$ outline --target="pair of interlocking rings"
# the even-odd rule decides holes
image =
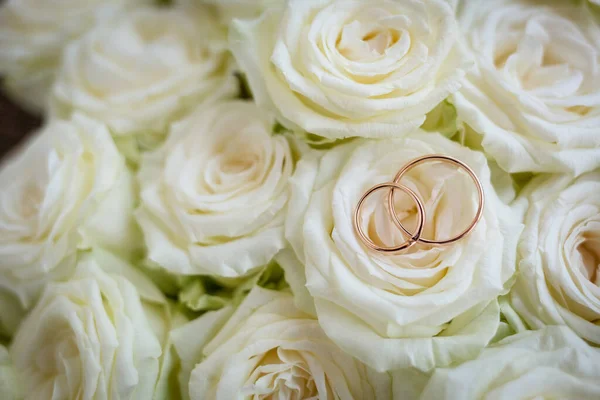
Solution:
[[[420,157],[409,162],[399,170],[392,182],[378,184],[367,190],[358,203],[354,213],[354,228],[359,237],[366,246],[373,251],[390,254],[396,254],[402,252],[417,243],[422,243],[433,246],[443,246],[452,244],[464,238],[472,232],[481,218],[484,207],[484,192],[478,177],[470,167],[455,158],[443,155],[434,154]],[[478,208],[473,221],[467,228],[453,237],[443,240],[426,239],[421,236],[426,222],[426,216],[424,204],[414,191],[400,183],[402,179],[410,170],[419,165],[429,161],[450,163],[465,170],[475,183],[478,194]],[[365,201],[371,194],[384,189],[388,189],[387,210],[391,216],[394,224],[408,239],[402,244],[395,246],[380,246],[373,242],[365,233],[360,223],[361,211]],[[416,231],[412,233],[404,227],[394,209],[394,194],[397,189],[409,195],[416,204],[418,216]]]

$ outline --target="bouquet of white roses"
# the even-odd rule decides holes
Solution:
[[[15,399],[462,399],[600,398],[600,7],[595,0],[75,0],[5,0],[0,7],[0,71],[4,91],[25,107],[44,116],[44,126],[0,165],[0,400]]]

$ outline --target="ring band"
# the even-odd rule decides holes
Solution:
[[[407,187],[394,182],[390,182],[375,185],[365,193],[358,202],[354,215],[353,224],[356,232],[365,245],[371,249],[379,252],[388,253],[395,253],[400,252],[410,247],[419,240],[425,224],[425,212],[423,203],[415,193]],[[390,196],[394,190],[400,190],[408,194],[414,200],[417,205],[418,211],[418,217],[417,228],[414,235],[402,227],[402,231],[410,238],[399,246],[388,247],[376,245],[364,232],[361,226],[360,221],[361,210],[365,200],[372,194],[377,191],[386,188],[390,189]],[[394,208],[390,208],[390,213],[398,219],[397,215],[393,212]]]
[[[431,245],[447,245],[459,241],[470,233],[475,227],[481,218],[484,207],[484,194],[482,185],[477,176],[471,168],[462,162],[452,157],[443,155],[427,155],[415,159],[406,164],[395,176],[393,182],[398,184],[407,172],[413,168],[427,161],[439,161],[453,164],[465,170],[475,183],[478,193],[478,199],[479,205],[473,221],[467,228],[452,238],[440,241],[432,240],[420,237],[415,238],[415,241]],[[406,236],[414,237],[403,225],[395,212],[390,212],[394,223]],[[388,206],[390,210],[394,210],[394,196],[395,186],[390,186],[390,191],[388,197]]]

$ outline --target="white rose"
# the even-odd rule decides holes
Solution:
[[[425,370],[474,357],[494,337],[499,325],[497,296],[503,293],[515,269],[516,243],[521,230],[520,218],[501,202],[490,183],[490,173],[483,155],[465,148],[437,134],[418,132],[415,136],[403,139],[368,142],[360,141],[335,148],[319,158],[306,158],[300,161],[291,182],[291,195],[285,233],[295,250],[298,260],[294,261],[292,256],[278,258],[297,297],[297,304],[308,311],[312,309],[309,294],[313,296],[319,321],[327,335],[343,349],[377,370],[389,370],[410,366]],[[419,245],[400,255],[384,255],[367,250],[353,230],[353,212],[362,194],[375,184],[390,181],[401,167],[410,160],[426,154],[446,154],[462,160],[474,170],[483,185],[486,201],[482,218],[469,237],[450,246],[432,248]],[[470,177],[447,164],[431,163],[416,167],[401,181],[423,199],[426,211],[426,223],[423,236],[435,240],[446,239],[468,226],[474,217],[477,206],[477,191]],[[403,243],[405,239],[390,221],[385,208],[368,205],[364,210],[362,221],[374,241],[387,246]],[[406,196],[397,195],[396,211],[407,227],[412,227],[416,218],[416,205]]]
[[[184,114],[199,102],[235,96],[238,90],[237,80],[232,72],[233,59],[227,49],[226,33],[220,28],[207,8],[191,7],[176,7],[168,9],[152,8],[138,9],[99,26],[79,41],[66,48],[62,70],[53,89],[52,100],[56,114],[65,115],[73,111],[80,111],[106,123],[115,135],[126,135],[137,133],[161,133],[167,128],[168,124]]]
[[[231,317],[231,311],[224,310],[207,314],[176,331],[173,335],[177,352],[184,358],[183,365],[192,366],[193,371],[184,370],[182,374],[182,392],[187,393],[189,385],[189,396],[192,400],[203,399],[227,400],[236,398],[325,399],[374,399],[415,398],[415,389],[425,377],[413,371],[405,371],[394,374],[378,373],[345,353],[327,338],[316,319],[294,307],[292,295],[286,292],[277,292],[255,287]]]
[[[76,114],[71,121],[52,121],[36,135],[26,147],[7,162],[0,171],[0,292],[0,329],[9,333],[13,331],[24,309],[31,307],[46,282],[66,278],[73,270],[77,250],[100,245],[126,254],[138,249],[136,241],[139,237],[133,217],[134,199],[133,177],[115,146],[105,126]]]
[[[452,97],[459,117],[482,136],[482,147],[507,172],[567,172],[578,174],[600,167],[600,27],[584,2],[567,2],[560,0],[542,3],[519,0],[484,1],[470,0],[463,3],[459,14],[467,46],[478,64],[476,70],[468,75],[461,90]]]
[[[26,398],[53,399],[152,399],[161,372],[161,345],[169,329],[168,313],[165,306],[166,301],[160,291],[142,274],[123,262],[107,254],[103,254],[97,258],[93,252],[79,264],[73,277],[67,282],[49,284],[39,302],[22,324],[14,338],[10,351],[16,368],[26,385]]]
[[[287,182],[293,171],[294,162],[290,145],[283,135],[272,136],[273,121],[261,113],[252,102],[232,101],[207,106],[172,126],[169,138],[161,148],[143,157],[139,177],[141,189],[141,205],[137,212],[137,219],[144,233],[149,259],[172,273],[191,275],[205,274],[226,277],[238,277],[268,263],[284,245],[283,231],[284,209],[288,199]]]
[[[566,327],[549,327],[540,331],[530,331],[506,338],[498,344],[483,351],[479,358],[450,369],[438,369],[432,377],[421,396],[422,400],[439,400],[512,399],[600,399],[600,350],[589,346]]]
[[[290,0],[285,10],[278,8],[267,11],[256,21],[235,21],[230,39],[232,49],[241,69],[246,73],[256,101],[263,107],[274,113],[281,123],[292,130],[300,129],[332,139],[354,136],[369,137],[383,137],[400,136],[416,130],[425,120],[425,115],[450,94],[458,89],[467,64],[456,48],[457,27],[452,7],[444,0],[415,1],[409,2],[390,0],[362,1],[330,0]]]
[[[548,325],[567,325],[583,338],[596,344],[600,344],[600,294],[600,170],[582,175],[577,179],[567,176],[537,177],[524,189],[522,196],[528,203],[524,232],[519,244],[518,261],[519,277],[511,293],[511,300],[514,307],[532,328],[538,329]]]
[[[27,106],[40,112],[46,104],[49,89],[54,79],[56,70],[59,66],[62,52],[65,46],[101,21],[112,18],[132,6],[149,2],[149,0],[86,0],[65,2],[61,1],[33,0],[6,0],[0,9],[0,74],[4,75],[5,84],[10,92]]]

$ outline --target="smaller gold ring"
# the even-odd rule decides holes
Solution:
[[[415,241],[435,246],[447,245],[459,241],[470,233],[475,227],[481,218],[483,212],[485,200],[484,199],[484,193],[482,185],[474,171],[464,163],[459,160],[449,156],[433,154],[420,157],[413,160],[406,164],[395,176],[393,182],[398,184],[405,174],[411,169],[422,163],[429,161],[439,161],[453,164],[465,170],[475,183],[478,193],[478,199],[479,205],[474,219],[470,225],[464,230],[455,236],[445,240],[437,241],[420,237]],[[410,232],[403,226],[396,213],[391,213],[395,225],[406,235],[411,236]],[[394,193],[395,187],[392,187],[388,196],[388,207],[393,211],[394,199]]]
[[[353,222],[355,231],[366,246],[375,251],[386,253],[395,253],[400,252],[410,247],[420,239],[425,223],[425,214],[424,205],[415,192],[405,186],[391,182],[376,185],[367,191],[360,199],[355,209]],[[389,187],[390,193],[394,190],[400,190],[406,193],[414,200],[417,205],[418,211],[418,219],[416,232],[413,234],[405,230],[402,231],[410,238],[400,245],[390,247],[380,246],[374,243],[364,232],[360,223],[360,218],[361,210],[365,200],[372,194],[377,191]],[[393,208],[388,211],[397,218]]]

